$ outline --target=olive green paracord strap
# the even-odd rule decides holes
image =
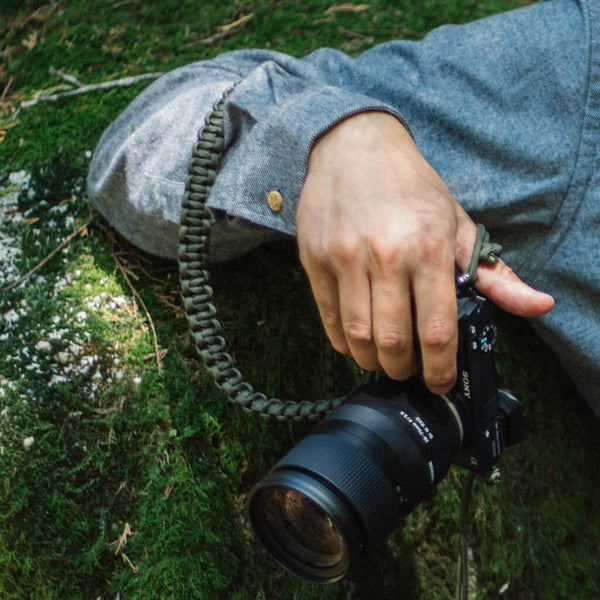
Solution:
[[[323,400],[315,402],[303,401],[284,401],[256,392],[250,384],[244,381],[239,370],[234,367],[232,357],[225,351],[226,343],[220,332],[221,328],[212,299],[213,291],[209,284],[209,272],[207,267],[208,245],[211,221],[211,216],[206,204],[224,152],[223,125],[223,112],[224,102],[234,88],[230,88],[215,104],[211,113],[206,117],[204,126],[199,132],[188,167],[189,174],[186,183],[186,189],[182,202],[181,226],[179,236],[179,258],[181,291],[184,307],[194,344],[205,366],[220,389],[224,391],[232,402],[241,406],[245,411],[257,413],[262,416],[296,420],[324,415],[335,407],[342,399]]]

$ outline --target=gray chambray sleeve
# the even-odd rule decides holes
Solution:
[[[316,139],[336,123],[353,114],[370,110],[387,111],[403,121],[398,112],[385,102],[353,90],[336,86],[334,81],[342,76],[341,64],[351,60],[340,53],[324,50],[315,55],[320,67],[316,69],[311,60],[301,61],[281,55],[275,55],[276,59],[264,62],[239,83],[226,104],[225,129],[227,151],[207,206],[293,236],[296,232],[295,218],[297,203],[303,184],[310,151]],[[280,210],[273,211],[266,202],[270,191],[278,191],[284,199]]]

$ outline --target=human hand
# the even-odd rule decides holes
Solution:
[[[381,368],[391,377],[400,380],[410,377],[420,369],[427,387],[435,393],[446,393],[455,382],[458,333],[455,276],[455,266],[462,270],[468,266],[476,237],[476,226],[456,201],[434,169],[425,161],[408,132],[396,118],[384,112],[365,112],[344,120],[318,139],[311,152],[307,174],[297,209],[297,235],[301,261],[307,273],[326,333],[337,351],[352,355],[360,367],[369,370]],[[528,286],[500,259],[494,266],[478,266],[476,288],[500,307],[516,315],[530,317],[541,316],[553,308],[553,298]]]

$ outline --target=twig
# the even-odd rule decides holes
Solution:
[[[14,80],[14,75],[10,77],[8,82],[5,87],[0,98],[0,102],[1,102],[5,99],[12,84]]]
[[[340,33],[347,36],[347,37],[366,41],[367,42],[372,42],[374,37],[366,35],[340,27],[339,28]]]
[[[17,118],[21,110],[21,107],[18,108],[18,109],[14,111],[14,112],[11,116],[7,121],[9,123],[15,123],[17,122]]]
[[[115,542],[108,543],[108,546],[116,545],[114,556],[121,555],[122,559],[131,569],[134,573],[138,573],[139,569],[126,555],[123,550],[127,546],[128,538],[134,534],[130,528],[129,523],[125,523],[124,531]]]
[[[148,320],[153,336],[153,341],[158,373],[162,375],[162,367],[161,356],[156,331],[150,314],[142,298],[132,284],[127,273],[128,269],[123,265],[117,256],[113,253],[113,257],[116,266],[123,276],[134,297],[142,307]]]
[[[54,68],[54,67],[50,66],[49,70],[50,74],[59,76],[66,81],[80,88],[85,85],[75,77],[67,74],[60,70]]]
[[[187,45],[192,46],[199,44],[211,45],[216,42],[229,37],[237,33],[239,27],[243,25],[254,17],[253,13],[249,14],[244,16],[229,24],[218,27],[219,31],[211,36],[210,36]]]
[[[0,290],[4,293],[16,288],[42,267],[73,240],[76,237],[85,231],[90,226],[94,219],[93,215],[90,210],[90,214],[86,223],[72,233],[41,261],[28,272],[19,279]]]
[[[117,87],[122,87],[129,86],[144,80],[155,79],[164,74],[161,71],[156,73],[150,73],[119,79],[112,81],[107,81],[96,84],[84,85],[73,90],[47,96],[41,96],[32,100],[22,101],[20,105],[20,109],[32,107],[42,102],[54,102],[64,98],[70,97],[95,91]]]
[[[5,124],[7,125],[0,124],[0,131],[4,131],[5,130],[10,129],[19,125],[20,123],[20,121],[16,121]]]
[[[116,546],[114,554],[117,555],[121,553],[124,547],[126,547],[129,537],[133,535],[133,533],[128,522],[126,522],[124,528],[123,532],[118,539],[113,542],[106,544],[109,546]]]
[[[362,12],[370,8],[370,4],[364,4],[354,5],[350,3],[341,3],[343,4],[334,5],[328,8],[324,14],[333,15],[338,12]]]
[[[140,0],[121,0],[123,1],[119,1],[108,7],[111,11],[112,10],[131,4],[139,3]]]
[[[233,35],[238,32],[234,29],[229,30],[223,31],[218,32],[211,36],[188,44],[188,46],[193,46],[199,44],[210,45],[220,40],[225,39]]]
[[[128,558],[126,554],[122,552],[121,556],[123,560],[130,568],[135,575],[139,572],[139,567],[138,567]]]

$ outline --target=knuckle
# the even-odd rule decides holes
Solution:
[[[494,266],[499,276],[499,280],[514,280],[518,279],[518,277],[514,270],[507,264],[503,261],[499,260]]]
[[[370,250],[371,254],[376,264],[382,267],[390,267],[396,263],[401,253],[399,245],[395,239],[389,239],[383,236],[380,236],[370,244]]]
[[[371,328],[368,324],[360,321],[353,321],[355,320],[344,323],[344,330],[346,337],[351,344],[367,345],[372,343],[373,339]]]
[[[330,252],[336,262],[345,267],[354,265],[362,253],[363,249],[363,245],[355,236],[346,236],[336,240]]]
[[[327,267],[329,253],[327,248],[323,242],[311,240],[299,245],[299,254],[301,262],[305,268],[310,266],[311,267],[323,270]]]
[[[520,280],[512,268],[503,261],[499,261],[492,267],[483,266],[478,268],[493,268],[496,275],[488,284],[485,292],[487,296],[492,297],[499,296],[506,287],[509,282],[513,283]]]
[[[298,243],[300,259],[304,266],[308,265],[323,270],[329,270],[337,265],[346,266],[354,264],[363,251],[364,245],[360,237],[347,229],[340,227],[339,231],[331,232],[323,236],[306,236],[303,240],[298,239]]]
[[[375,344],[380,352],[386,354],[402,354],[410,350],[412,341],[410,337],[398,330],[385,330],[376,332],[375,337]]]
[[[326,328],[337,328],[341,326],[341,320],[339,312],[335,309],[326,307],[320,309],[320,317],[323,324]]]
[[[421,345],[425,348],[436,350],[442,350],[454,343],[456,330],[456,323],[445,319],[438,318],[429,321],[420,332],[420,339]]]
[[[418,248],[418,252],[421,260],[428,262],[435,262],[447,252],[449,242],[448,231],[424,225],[414,237],[415,243]]]

